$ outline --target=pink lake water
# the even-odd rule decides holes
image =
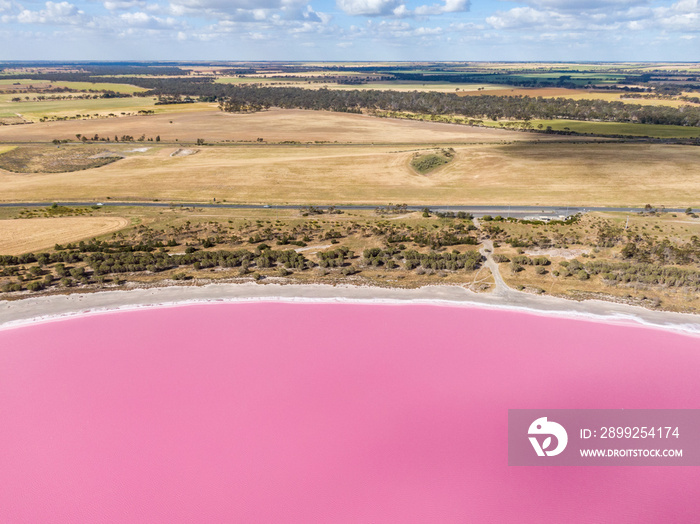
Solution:
[[[194,305],[94,315],[0,331],[0,522],[262,522],[266,523],[555,522],[699,522],[700,467],[511,467],[507,466],[507,417],[509,408],[700,408],[700,339],[650,329],[480,309],[435,306],[248,303]]]

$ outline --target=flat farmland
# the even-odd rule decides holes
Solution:
[[[275,110],[246,114],[223,113],[215,109],[188,111],[186,107],[185,111],[145,116],[128,116],[116,118],[35,123],[30,125],[0,126],[0,142],[48,142],[54,139],[75,139],[75,135],[113,137],[127,134],[136,137],[144,134],[148,137],[160,136],[162,141],[194,142],[199,138],[214,142],[230,141],[255,142],[260,138],[267,142],[329,142],[350,143],[444,143],[495,142],[517,140],[533,140],[531,135],[504,130],[479,128],[447,124],[376,118],[368,116],[342,113],[295,110]],[[196,104],[179,104],[178,106],[191,106]]]
[[[27,79],[4,79],[0,78],[0,90],[9,89],[31,90],[32,88],[37,89],[45,89],[57,87],[64,87],[80,91],[111,91],[119,93],[132,94],[138,92],[146,91],[146,89],[134,85],[103,82],[86,82],[58,81]]]
[[[11,99],[17,95],[5,94],[0,96],[0,116],[11,116],[20,115],[26,120],[38,123],[41,118],[63,117],[74,118],[77,114],[83,117],[92,116],[98,116],[105,117],[111,113],[118,116],[124,113],[136,113],[141,110],[148,110],[157,113],[184,112],[215,108],[215,104],[198,103],[186,104],[155,105],[157,100],[151,97],[80,99],[33,101],[12,102]],[[26,93],[25,96],[36,96],[41,93]],[[20,128],[15,128],[18,132]]]
[[[261,85],[279,87],[295,87],[314,90],[320,89],[343,90],[381,90],[435,92],[451,92],[466,91],[474,94],[494,90],[503,90],[503,84],[490,84],[486,83],[478,84],[470,83],[395,81],[384,81],[370,82],[363,84],[340,84],[332,81],[326,82],[316,81],[310,82],[293,74],[279,76],[219,77],[214,81],[218,83],[240,85]],[[332,72],[336,75],[352,76],[358,73]],[[317,76],[329,76],[329,73]]]
[[[129,84],[124,84],[104,82],[84,82],[62,81],[51,82],[51,87],[65,87],[76,90],[97,91],[111,91],[119,93],[131,94],[139,92],[147,91],[147,89]]]
[[[628,97],[629,93],[622,93],[618,91],[600,91],[585,89],[558,88],[554,87],[544,88],[505,88],[498,86],[498,88],[481,91],[467,90],[463,90],[457,93],[460,96],[482,96],[486,95],[501,96],[521,96],[551,98],[565,98],[577,100],[601,100],[611,102],[621,102],[631,104],[678,107],[685,105],[698,106],[684,100],[635,98]]]
[[[643,206],[648,203],[670,207],[697,206],[700,192],[700,148],[654,144],[540,143],[487,144],[456,146],[454,160],[432,174],[420,175],[411,169],[410,161],[421,146],[241,146],[235,147],[219,146],[191,148],[196,154],[171,156],[177,148],[162,146],[99,168],[70,173],[44,174],[20,174],[0,172],[3,201],[105,200],[126,201],[155,200],[180,202],[217,200],[225,202],[323,204],[357,203],[378,204],[397,203],[443,205],[476,204],[578,205],[582,206],[607,205]]]
[[[64,243],[73,242],[117,231],[129,225],[129,221],[121,217],[108,216],[110,217],[67,217],[0,220],[0,253],[6,255],[15,255],[52,248],[57,243]]]

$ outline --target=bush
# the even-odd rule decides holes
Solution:
[[[44,289],[44,284],[38,281],[31,281],[33,282],[29,282],[26,286],[27,290],[32,291],[34,292],[39,291]]]
[[[358,273],[358,271],[353,265],[345,267],[341,270],[341,273],[345,276],[349,276]]]

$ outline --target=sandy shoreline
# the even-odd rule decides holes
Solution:
[[[632,323],[700,336],[700,315],[648,310],[640,307],[595,300],[578,302],[555,297],[539,296],[518,292],[503,294],[475,293],[458,286],[428,286],[416,289],[400,289],[342,285],[246,284],[221,284],[178,286],[37,297],[13,301],[0,301],[0,329],[8,328],[56,319],[110,311],[206,302],[272,301],[291,302],[427,304],[451,306],[481,307],[522,311],[536,314],[590,319],[598,321]]]

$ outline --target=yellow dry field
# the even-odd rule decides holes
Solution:
[[[600,100],[612,102],[615,101],[631,104],[678,107],[685,105],[697,105],[683,100],[663,99],[632,98],[623,93],[606,91],[599,91],[584,89],[552,88],[510,88],[506,89],[496,89],[485,91],[462,91],[456,94],[460,96],[481,96],[485,95],[502,96],[521,96],[551,98],[565,98],[577,100]]]
[[[99,168],[70,173],[46,174],[19,174],[0,172],[0,199],[7,201],[98,200],[154,200],[184,202],[213,200],[242,203],[284,203],[317,204],[362,203],[374,205],[392,203],[437,205],[482,204],[643,206],[648,203],[670,207],[697,206],[700,192],[700,147],[656,144],[540,143],[455,145],[455,157],[451,163],[428,175],[417,174],[410,167],[409,162],[420,146],[252,146],[191,148],[196,154],[172,157],[175,147],[161,147]]]
[[[516,140],[532,140],[531,135],[509,131],[444,124],[380,118],[354,114],[297,110],[273,110],[247,114],[226,113],[216,110],[105,119],[50,122],[11,126],[0,126],[0,142],[47,142],[57,139],[75,140],[78,133],[87,136],[115,137],[127,134],[137,138],[144,133],[147,137],[161,136],[161,141],[195,142],[199,137],[209,142],[237,141],[256,142],[259,137],[268,142],[311,142],[368,143],[445,143],[496,142]]]
[[[77,241],[113,232],[130,225],[127,219],[119,217],[61,217],[57,218],[43,218],[0,220],[0,255],[16,255],[51,248],[57,243],[65,243]]]

